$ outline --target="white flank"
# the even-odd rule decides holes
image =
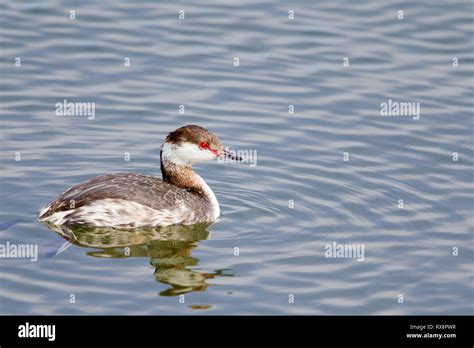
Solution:
[[[182,223],[192,223],[194,219],[194,212],[183,205],[176,209],[172,210],[165,209],[163,210],[156,210],[144,205],[131,201],[120,199],[104,199],[95,201],[88,205],[72,210],[55,213],[42,220],[50,222],[56,225],[61,225],[68,222],[68,214],[74,214],[73,220],[69,222],[79,222],[83,224],[106,227],[121,226],[131,226],[135,227],[156,226],[164,226]]]
[[[75,211],[73,210],[66,210],[68,211],[63,211],[55,213],[45,218],[41,218],[41,216],[44,214],[40,213],[40,221],[46,221],[51,223],[55,225],[60,225],[64,224],[67,220],[66,217],[73,212]]]
[[[200,183],[202,187],[205,194],[209,199],[211,203],[213,214],[213,219],[216,220],[220,215],[220,207],[216,197],[214,193],[210,187],[207,184],[197,173],[194,174],[196,178]]]
[[[48,205],[48,206],[40,210],[38,217],[40,218],[50,209],[51,205]]]

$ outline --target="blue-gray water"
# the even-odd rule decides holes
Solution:
[[[69,2],[19,3],[1,1],[0,10],[1,76],[1,169],[0,244],[39,244],[39,261],[0,258],[0,314],[473,314],[473,72],[473,4],[469,1],[352,2],[318,1],[197,1],[157,2]],[[215,163],[196,165],[196,169],[214,190],[220,202],[223,217],[209,228],[174,228],[164,235],[143,231],[122,232],[102,231],[78,233],[78,241],[57,255],[52,256],[65,240],[34,218],[39,209],[70,186],[98,174],[122,170],[159,175],[159,148],[167,132],[190,122],[211,129],[229,148],[257,150],[257,166]],[[95,103],[95,118],[55,116],[55,104],[64,100]],[[364,245],[364,260],[325,257],[325,245],[335,243]],[[381,116],[381,104],[387,101],[420,103],[420,117]],[[185,19],[179,19],[179,10],[185,10]],[[241,66],[233,66],[237,56]],[[131,161],[123,160],[127,151]]]

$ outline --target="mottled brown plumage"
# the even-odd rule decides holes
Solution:
[[[50,203],[50,208],[39,218],[43,219],[55,213],[79,208],[99,200],[109,198],[133,201],[156,210],[172,209],[177,208],[184,202],[188,202],[197,208],[194,211],[196,218],[202,221],[210,221],[208,214],[205,208],[209,202],[205,196],[198,194],[192,190],[184,189],[164,181],[152,176],[130,173],[115,173],[97,176],[87,181],[70,188]],[[71,212],[70,219],[75,220],[74,212]]]

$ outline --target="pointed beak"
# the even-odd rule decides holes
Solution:
[[[230,152],[227,148],[220,153],[220,154],[223,158],[227,158],[237,162],[242,162],[245,160],[241,157],[236,155],[235,152],[231,151]]]

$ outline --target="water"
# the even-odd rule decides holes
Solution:
[[[183,2],[93,2],[1,3],[1,172],[0,243],[39,245],[39,260],[1,259],[0,313],[11,314],[473,314],[473,137],[473,3],[468,1],[412,2],[384,2],[242,1],[197,1]],[[215,132],[229,148],[257,150],[257,165],[206,163],[195,167],[216,193],[223,215],[214,225],[136,231],[76,230],[78,240],[69,247],[58,233],[35,220],[36,212],[68,187],[103,172],[132,171],[159,176],[159,146],[169,131],[188,123],[201,125]],[[64,100],[95,103],[95,118],[55,116],[55,104]],[[380,116],[380,104],[389,101],[420,102],[420,118]],[[325,257],[326,245],[334,243],[364,245],[364,259]],[[180,9],[185,10],[185,20],[178,19]],[[288,10],[294,10],[295,19],[288,19]],[[398,10],[404,10],[404,19],[398,19]],[[349,66],[343,66],[344,57],[349,57]],[[73,9],[77,18],[68,18]],[[22,66],[14,66],[18,56]],[[241,66],[233,66],[237,56]]]

